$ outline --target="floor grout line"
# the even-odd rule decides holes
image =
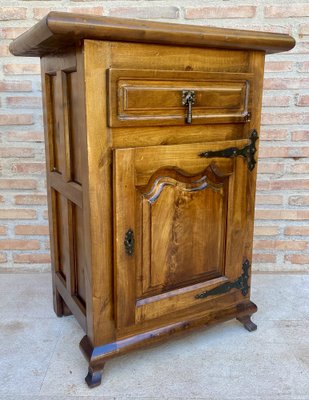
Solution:
[[[51,365],[51,361],[56,350],[58,344],[61,338],[62,333],[65,328],[65,325],[61,325],[63,326],[59,327],[59,334],[57,339],[50,357],[47,364],[44,376],[40,385],[39,392],[39,396],[41,393],[41,391],[45,380],[50,366]]]

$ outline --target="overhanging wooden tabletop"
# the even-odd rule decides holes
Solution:
[[[10,46],[11,53],[18,56],[41,56],[59,51],[59,49],[72,45],[80,40],[87,39],[132,42],[210,48],[236,49],[243,50],[259,50],[268,53],[275,53],[289,50],[294,47],[295,41],[291,36],[284,34],[209,27],[181,24],[146,21],[142,20],[86,15],[62,12],[51,12],[39,22],[12,42]]]

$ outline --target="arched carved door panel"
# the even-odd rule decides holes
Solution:
[[[232,158],[217,158],[207,159],[200,156],[202,152],[221,149],[230,145],[241,147],[246,143],[245,139],[231,142],[201,143],[188,145],[160,146],[140,148],[120,149],[114,150],[114,238],[116,309],[117,326],[121,330],[134,324],[147,322],[181,310],[207,303],[210,299],[199,299],[195,296],[203,291],[234,279],[241,274],[242,255],[236,244],[235,253],[231,251],[231,242],[241,231],[241,226],[246,217],[246,182],[248,170],[244,159]]]

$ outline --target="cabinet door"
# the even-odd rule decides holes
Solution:
[[[249,170],[245,157],[215,157],[205,158],[200,155],[206,152],[216,152],[226,148],[236,147],[240,149],[248,145],[248,140],[231,141],[165,146],[119,149],[114,149],[114,240],[116,321],[119,329],[163,317],[170,314],[203,304],[207,307],[208,300],[225,294],[219,293],[203,298],[198,295],[230,282],[234,282],[242,273],[244,232],[247,216],[247,199],[246,186]]]

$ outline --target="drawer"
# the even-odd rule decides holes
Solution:
[[[108,119],[110,127],[137,126],[170,125],[209,124],[216,123],[246,123],[250,114],[252,82],[253,75],[248,73],[224,73],[185,71],[126,70],[122,69],[108,69],[108,78],[109,95],[108,104]]]

